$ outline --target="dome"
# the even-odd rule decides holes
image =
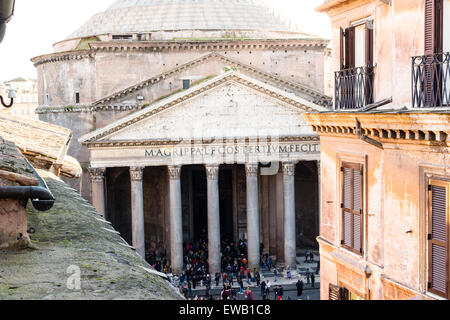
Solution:
[[[141,33],[160,31],[201,30],[250,30],[280,32],[299,32],[291,22],[283,18],[263,0],[118,0],[105,11],[95,15],[85,24],[70,36],[69,39],[80,38],[106,34]]]

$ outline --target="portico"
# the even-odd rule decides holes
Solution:
[[[179,273],[183,267],[183,244],[206,231],[209,251],[209,271],[213,274],[221,269],[220,253],[222,237],[231,235],[234,240],[247,239],[249,268],[260,268],[260,244],[264,244],[264,251],[290,266],[294,266],[299,235],[307,233],[301,224],[303,217],[312,206],[318,214],[317,164],[320,157],[320,143],[318,138],[304,122],[301,114],[317,106],[237,73],[231,72],[174,96],[85,136],[79,139],[91,152],[92,191],[94,206],[104,210],[107,219],[123,224],[127,216],[131,216],[131,230],[122,225],[123,232],[141,256],[145,257],[145,252],[159,246],[165,247],[174,272]],[[302,172],[297,181],[295,172]],[[129,210],[122,205],[130,202]],[[124,186],[129,186],[130,191],[123,190]]]

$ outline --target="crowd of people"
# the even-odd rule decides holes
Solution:
[[[216,288],[222,288],[218,300],[238,300],[238,294],[243,295],[244,300],[253,300],[254,298],[252,290],[250,286],[254,283],[260,290],[262,300],[283,300],[284,293],[282,286],[276,285],[272,286],[269,280],[265,279],[261,281],[261,275],[258,269],[250,270],[247,257],[247,242],[243,240],[236,242],[230,241],[225,238],[222,242],[221,271],[213,275],[209,274],[208,255],[208,242],[203,239],[184,245],[183,273],[179,274],[173,274],[166,257],[166,252],[155,252],[147,254],[147,261],[152,265],[155,270],[167,274],[171,283],[178,288],[185,298],[191,300],[214,300],[210,292],[214,284]],[[274,267],[272,258],[267,254],[263,254],[264,248],[262,244],[260,249],[261,259],[261,267],[270,271],[273,269],[273,278],[275,284],[277,282],[278,270]],[[315,275],[308,270],[306,274],[307,284],[315,285]],[[302,295],[304,284],[300,278],[296,285],[298,296]],[[206,289],[203,297],[195,296],[194,291],[200,286]],[[310,262],[314,261],[313,253],[308,251],[304,256]],[[291,280],[291,273],[288,267],[287,274],[287,278]],[[285,298],[290,300],[290,297]]]

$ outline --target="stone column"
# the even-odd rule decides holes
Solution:
[[[286,266],[290,266],[292,270],[296,270],[296,230],[295,207],[295,163],[283,163],[283,170],[284,192],[284,227],[285,239],[284,243],[285,261]]]
[[[220,212],[219,189],[219,165],[206,165],[207,182],[208,220],[208,247],[209,267],[209,271],[211,275],[221,271],[221,254],[220,256],[221,248],[220,221]]]
[[[143,189],[143,175],[144,167],[130,167],[131,189],[132,233],[132,244],[136,249],[137,253],[143,258],[145,259],[145,233],[144,212]]]
[[[258,184],[258,164],[246,164],[247,186],[247,227],[248,249],[248,256],[249,266],[252,272],[254,268],[260,269],[260,230],[259,207]]]
[[[171,260],[172,272],[175,274],[180,275],[183,270],[183,239],[182,216],[181,182],[180,178],[181,176],[181,166],[168,166],[169,178],[169,185],[170,229]]]
[[[89,172],[91,181],[91,190],[92,204],[95,208],[99,214],[105,217],[106,212],[105,199],[105,176],[106,168],[88,168]]]

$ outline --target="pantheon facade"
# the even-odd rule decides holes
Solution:
[[[279,262],[293,267],[298,247],[315,247],[318,233],[320,145],[319,137],[305,121],[302,114],[326,110],[332,101],[324,92],[324,63],[328,41],[302,32],[261,0],[118,0],[104,11],[95,15],[66,39],[55,44],[53,53],[33,58],[39,76],[39,119],[72,129],[76,142],[68,151],[83,164],[83,178],[70,183],[105,216],[141,256],[160,247],[166,249],[174,271],[180,271],[183,263],[183,244],[203,237],[208,239],[210,273],[220,270],[220,240],[247,239],[250,267],[259,267],[260,245]]]

